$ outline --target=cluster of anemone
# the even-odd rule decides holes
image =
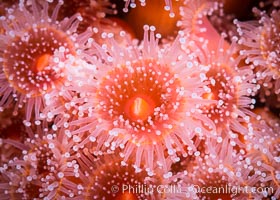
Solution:
[[[279,0],[261,2],[253,8],[251,20],[245,21],[226,13],[227,1],[199,0],[163,1],[148,7],[150,1],[127,0],[118,2],[95,0],[76,1],[48,0],[1,1],[0,12],[0,154],[0,199],[76,199],[280,199],[280,148],[279,144],[280,124],[279,114],[280,98]],[[156,17],[158,9],[167,13],[166,24],[175,23],[177,28],[169,31],[169,36],[162,35],[156,30],[163,24],[145,24],[141,32],[142,38],[137,38],[126,16],[138,9],[146,9],[151,18]]]

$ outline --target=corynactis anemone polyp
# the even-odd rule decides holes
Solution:
[[[37,130],[35,131],[28,127],[23,133],[27,135],[25,142],[21,142],[11,139],[4,139],[3,142],[12,145],[17,148],[22,152],[18,157],[15,157],[1,167],[1,172],[3,175],[0,179],[0,190],[3,194],[1,199],[61,199],[71,195],[71,190],[65,190],[64,184],[69,181],[65,178],[71,179],[78,172],[75,168],[75,164],[71,156],[71,149],[73,145],[64,133],[64,129],[59,129],[57,132],[41,126],[31,127]],[[10,179],[8,185],[6,179]]]
[[[72,36],[78,24],[77,15],[67,18],[59,23],[55,20],[60,6],[60,2],[55,8],[51,17],[48,16],[48,3],[43,1],[42,5],[32,0],[32,6],[30,7],[21,2],[17,5],[15,9],[10,9],[6,16],[1,16],[1,21],[5,32],[1,37],[1,63],[3,66],[0,73],[1,81],[0,91],[1,97],[0,106],[5,107],[11,104],[11,97],[16,101],[15,109],[22,107],[26,102],[26,117],[29,122],[33,108],[35,106],[35,115],[38,119],[40,109],[43,104],[42,99],[42,95],[53,89],[62,82],[65,77],[65,65],[62,63],[71,56],[76,55],[76,46],[74,42],[77,39]]]
[[[141,134],[153,132],[152,127],[154,126],[158,127],[159,135],[161,131],[164,136],[165,128],[156,123],[159,119],[163,119],[164,115],[169,116],[172,112],[176,112],[177,109],[172,107],[178,105],[178,110],[183,103],[183,98],[178,95],[180,84],[178,78],[171,72],[169,68],[161,65],[153,60],[145,60],[133,63],[132,65],[114,69],[115,70],[109,72],[102,82],[100,88],[102,88],[98,92],[98,98],[100,102],[98,106],[102,108],[100,113],[102,117],[109,116],[113,118],[117,117],[113,124],[125,126],[130,131]],[[115,96],[118,91],[124,92],[123,95]],[[161,113],[162,115],[154,113],[156,108],[159,108],[158,113]],[[108,92],[109,87],[112,92]]]
[[[27,38],[23,37],[15,37],[13,40],[4,52],[3,59],[5,60],[3,64],[3,71],[13,87],[22,94],[28,94],[32,97],[37,96],[45,92],[46,92],[61,80],[62,69],[51,61],[54,51],[64,47],[65,54],[75,54],[73,44],[67,37],[69,37],[64,33],[56,30],[51,27],[39,26],[26,31]]]
[[[254,107],[255,100],[252,97],[257,91],[255,76],[252,70],[247,66],[240,66],[241,57],[236,55],[236,43],[237,38],[233,39],[232,43],[228,48],[224,48],[224,40],[223,38],[219,40],[218,48],[214,52],[210,47],[208,50],[207,45],[201,45],[204,47],[201,53],[199,53],[199,59],[202,64],[209,67],[209,71],[206,73],[206,77],[208,92],[203,94],[203,98],[215,100],[218,103],[207,106],[202,106],[201,108],[202,112],[214,122],[217,130],[217,138],[221,143],[223,137],[230,136],[234,140],[238,139],[237,135],[232,132],[234,132],[240,135],[244,135],[248,134],[248,128],[243,125],[249,122],[250,118],[253,114],[249,109]]]
[[[280,123],[279,119],[274,116],[266,111],[257,109],[259,110],[254,111],[257,113],[261,112],[261,116],[258,116],[252,120],[251,128],[253,133],[247,140],[246,153],[243,160],[239,164],[237,168],[242,178],[242,182],[251,187],[261,187],[263,188],[262,192],[256,193],[252,193],[253,198],[261,199],[262,198],[279,199],[280,195],[280,178],[279,161],[280,163],[279,154],[279,139]]]
[[[203,109],[205,114],[209,116],[216,124],[228,122],[227,117],[228,116],[233,112],[234,106],[237,102],[237,100],[236,93],[237,89],[234,84],[229,84],[229,79],[230,81],[233,77],[232,73],[227,70],[229,69],[225,66],[213,66],[207,74],[207,78],[208,76],[210,81],[209,87],[211,91],[210,93],[206,93],[203,97],[207,99],[214,99],[218,101],[219,101],[217,105],[212,107],[212,105],[210,108],[206,107]],[[237,81],[233,81],[232,83],[236,82]]]
[[[180,151],[185,152],[184,145],[188,145],[189,149],[196,150],[191,139],[196,134],[206,134],[212,131],[204,129],[202,120],[198,120],[202,115],[196,111],[196,104],[195,99],[202,104],[207,104],[208,100],[204,100],[200,97],[205,92],[203,88],[204,84],[200,77],[205,77],[205,70],[199,66],[192,52],[180,51],[181,43],[187,42],[180,34],[171,47],[161,48],[157,43],[154,33],[154,27],[145,26],[144,40],[142,45],[138,46],[132,45],[127,48],[122,47],[116,44],[114,38],[107,38],[112,45],[106,49],[107,53],[103,52],[100,53],[106,63],[97,72],[92,91],[96,88],[96,93],[90,92],[97,98],[88,98],[88,103],[90,103],[90,99],[98,99],[92,102],[92,112],[89,117],[69,124],[86,123],[78,129],[72,132],[72,134],[80,134],[87,130],[91,132],[89,139],[97,142],[99,147],[104,145],[113,149],[119,147],[123,149],[124,162],[133,155],[135,155],[135,162],[138,167],[143,160],[145,163],[145,167],[150,170],[154,169],[153,162],[154,159],[158,160],[158,164],[167,170],[165,159],[165,153],[176,157],[176,151]],[[204,117],[206,123],[210,121]],[[151,32],[149,36],[149,29]]]
[[[115,154],[110,153],[101,155],[97,158],[92,155],[87,151],[83,150],[84,151],[79,153],[79,157],[76,159],[79,166],[79,176],[76,181],[78,186],[73,188],[69,187],[71,190],[75,191],[75,199],[79,200],[88,199],[106,199],[113,198],[117,200],[128,199],[134,200],[139,199],[159,199],[161,194],[157,192],[154,188],[162,183],[162,177],[149,177],[146,171],[142,171],[137,173],[135,171],[135,166],[130,162],[123,164],[121,158]]]
[[[279,43],[279,34],[280,28],[279,24],[280,16],[280,12],[275,10],[269,16],[264,12],[254,9],[254,12],[260,17],[260,21],[246,22],[241,22],[235,21],[238,27],[238,31],[240,35],[239,44],[242,45],[242,50],[240,50],[240,54],[243,55],[246,63],[251,63],[255,66],[256,74],[258,80],[262,87],[261,94],[261,101],[264,102],[268,98],[275,95],[277,102],[280,102],[280,66],[279,68],[280,61],[279,59],[280,51],[278,43]],[[272,105],[277,107],[277,105]]]

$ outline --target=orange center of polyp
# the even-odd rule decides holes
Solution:
[[[203,99],[211,100],[215,100],[216,97],[215,96],[213,92],[209,92],[211,93],[206,93],[202,95]]]
[[[126,107],[126,111],[131,119],[136,120],[134,121],[140,120],[144,121],[148,119],[149,115],[150,117],[154,111],[155,106],[153,100],[152,101],[149,97],[141,96],[136,96],[127,102]]]
[[[50,54],[46,53],[42,55],[40,55],[36,60],[35,58],[34,71],[39,72],[43,70],[44,68],[48,66],[51,56]]]

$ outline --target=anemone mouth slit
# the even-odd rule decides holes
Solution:
[[[129,99],[128,100],[125,105],[125,109],[124,109],[127,116],[134,121],[139,121],[137,120],[145,121],[150,117],[153,115],[154,110],[155,106],[155,102],[150,97],[145,95],[138,94],[133,97]]]
[[[35,57],[33,68],[32,66],[32,71],[34,71],[36,73],[43,71],[48,65],[50,61],[51,62],[52,55],[48,53],[44,53],[46,54],[43,54],[39,56],[36,59]]]

